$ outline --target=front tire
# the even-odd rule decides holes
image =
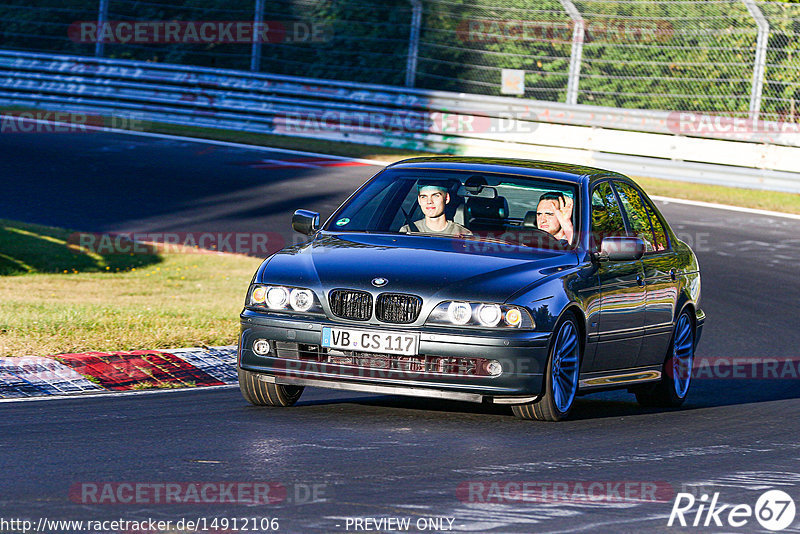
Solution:
[[[260,380],[257,373],[238,368],[238,379],[241,392],[245,400],[256,406],[265,406],[286,407],[294,405],[299,399],[305,387],[299,386],[289,386],[265,382]]]
[[[694,326],[688,311],[683,311],[676,322],[674,327],[672,339],[662,371],[662,380],[655,385],[636,392],[636,398],[640,405],[648,407],[678,407],[684,402],[688,394],[691,378],[695,344],[694,342],[695,336]]]
[[[543,396],[533,403],[512,406],[513,413],[521,419],[545,421],[559,421],[566,418],[571,410],[578,387],[579,373],[581,358],[581,343],[579,335],[580,331],[574,316],[569,312],[558,324],[554,330],[554,334],[549,353],[547,370],[545,374],[545,391]]]

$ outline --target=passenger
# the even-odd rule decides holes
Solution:
[[[559,192],[548,192],[541,195],[537,207],[537,227],[549,233],[557,239],[566,241],[571,244],[573,237],[573,225],[571,219],[572,217],[573,199]]]
[[[419,233],[456,236],[460,235],[471,236],[472,232],[465,227],[453,221],[448,221],[445,214],[445,207],[450,201],[450,196],[447,187],[441,185],[419,184],[417,201],[424,214],[424,218],[414,222],[412,228],[407,224],[400,228],[400,233]]]

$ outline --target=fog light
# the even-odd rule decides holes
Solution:
[[[502,366],[500,362],[496,360],[490,360],[486,365],[486,370],[490,376],[499,376],[502,372]]]
[[[257,339],[253,344],[253,349],[254,353],[260,356],[264,356],[270,352],[270,345],[268,340],[264,339]]]

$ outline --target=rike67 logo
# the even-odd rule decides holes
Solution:
[[[765,529],[772,531],[784,530],[794,522],[796,509],[793,499],[786,493],[780,490],[769,490],[762,494],[757,500],[754,507],[747,504],[723,504],[719,502],[720,492],[715,492],[709,500],[709,495],[705,494],[698,499],[690,493],[677,493],[667,525],[671,526],[692,527],[709,527],[709,526],[738,528],[747,527],[747,531],[751,531],[755,527],[752,523],[753,517]]]

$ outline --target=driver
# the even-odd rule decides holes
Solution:
[[[472,234],[467,228],[453,221],[448,221],[444,212],[446,204],[450,202],[450,196],[448,192],[448,188],[442,185],[426,184],[419,184],[417,201],[424,214],[424,218],[414,222],[411,226],[407,224],[400,228],[400,233],[421,233],[441,235],[464,236],[471,236]]]

